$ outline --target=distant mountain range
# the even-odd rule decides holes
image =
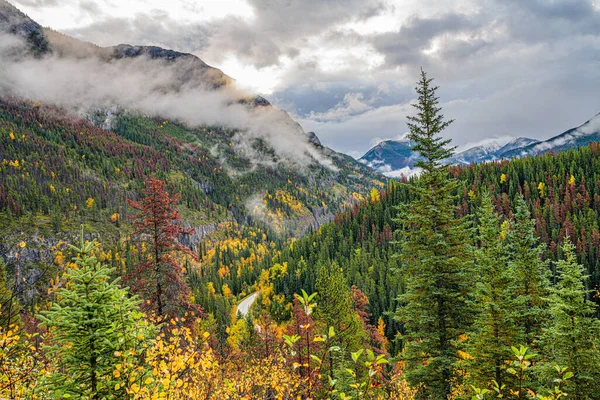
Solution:
[[[516,138],[507,143],[502,139],[490,139],[486,144],[473,147],[458,153],[447,160],[448,164],[457,165],[468,165],[472,163],[479,163],[539,154],[554,151],[563,151],[584,146],[592,142],[600,142],[600,113],[583,124],[544,141],[522,137]],[[417,153],[413,152],[411,142],[407,139],[400,139],[396,140],[385,140],[380,142],[373,147],[358,160],[362,163],[371,167],[388,176],[396,176],[402,173],[409,175],[419,157]]]

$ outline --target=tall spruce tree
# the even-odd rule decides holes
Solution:
[[[401,210],[398,220],[402,225],[401,258],[403,262],[403,275],[406,282],[406,292],[399,296],[400,305],[395,317],[404,325],[406,345],[404,355],[407,362],[406,378],[414,386],[420,386],[420,396],[431,399],[448,399],[459,379],[456,366],[461,335],[466,332],[471,318],[467,298],[472,285],[472,263],[469,258],[469,229],[466,220],[455,218],[455,192],[459,182],[450,178],[443,160],[452,155],[455,148],[447,147],[451,140],[444,139],[439,135],[453,121],[445,120],[438,105],[437,88],[422,70],[421,78],[417,85],[418,101],[414,106],[417,110],[417,115],[408,117],[409,137],[413,144],[413,150],[419,153],[420,159],[416,164],[422,171],[421,176],[410,184],[417,200]]]
[[[554,365],[559,365],[566,368],[575,375],[569,381],[566,390],[572,398],[579,400],[588,399],[600,399],[600,320],[596,319],[597,305],[586,298],[587,291],[583,281],[589,277],[584,275],[584,267],[577,262],[574,247],[567,235],[562,248],[565,257],[557,263],[558,281],[551,291],[548,301],[551,318],[539,341],[540,348],[548,360],[540,368],[543,376],[548,377],[548,385],[552,384]]]
[[[516,202],[516,211],[507,238],[509,265],[515,275],[515,283],[514,287],[515,295],[513,310],[521,336],[518,343],[525,343],[529,348],[534,344],[535,338],[539,336],[542,323],[547,317],[544,298],[548,293],[549,281],[548,277],[549,273],[547,262],[542,260],[542,255],[544,251],[544,245],[539,243],[539,239],[535,235],[535,219],[531,219],[527,204],[522,196],[518,196]]]
[[[44,386],[50,390],[52,398],[115,399],[126,397],[125,389],[117,387],[111,380],[116,364],[122,361],[113,354],[118,351],[134,350],[139,347],[143,347],[142,342],[157,333],[152,327],[148,327],[141,319],[143,314],[139,309],[139,300],[135,297],[130,297],[127,289],[120,287],[118,279],[111,280],[115,270],[99,262],[93,254],[98,245],[94,242],[84,243],[82,229],[80,247],[71,246],[77,255],[74,260],[78,268],[70,268],[66,273],[67,284],[58,293],[57,300],[49,311],[43,312],[40,316],[43,325],[49,329],[51,344],[46,350],[48,358],[54,361],[57,366],[53,375],[49,376]]]
[[[477,248],[474,253],[476,272],[474,276],[477,282],[474,298],[475,314],[473,326],[468,336],[466,350],[467,354],[466,361],[469,382],[475,386],[484,387],[490,382],[495,380],[501,388],[512,375],[506,371],[506,363],[514,357],[511,347],[518,343],[518,337],[515,320],[512,312],[514,275],[511,269],[507,267],[506,250],[501,235],[499,217],[494,211],[490,194],[486,192],[481,197],[481,205],[477,213],[478,220],[477,235]]]

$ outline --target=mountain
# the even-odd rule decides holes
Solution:
[[[473,147],[458,153],[447,160],[448,164],[455,165],[466,165],[538,154],[554,151],[563,151],[584,146],[592,142],[600,142],[600,114],[598,114],[580,126],[568,130],[556,136],[544,141],[523,137],[516,138],[507,143],[501,140],[488,140],[486,144]],[[377,144],[358,160],[388,176],[397,176],[399,171],[404,172],[412,168],[417,157],[411,150],[409,142],[404,140],[386,140]]]
[[[498,140],[494,140],[490,141],[484,145],[475,146],[464,151],[457,153],[452,157],[448,161],[449,164],[463,164],[467,165],[474,162],[476,163],[490,160],[495,159],[496,153],[503,146]]]
[[[504,139],[496,139],[488,140],[486,144],[473,147],[455,154],[455,155],[447,160],[448,164],[455,165],[461,164],[466,165],[473,163],[478,163],[498,160],[504,158],[505,158],[504,154],[515,149],[539,142],[537,140],[528,138],[521,137],[512,140],[506,144]]]
[[[416,154],[412,151],[410,141],[406,139],[398,140],[385,140],[380,142],[374,146],[365,154],[358,161],[384,174],[399,170],[412,168],[415,162],[418,158]]]
[[[18,38],[25,40],[27,47],[27,53],[35,56],[39,56],[50,53],[49,44],[47,39],[44,34],[41,26],[9,3],[3,0],[0,0],[0,34],[4,34],[13,35]],[[17,56],[22,56],[23,52],[13,55]]]
[[[411,150],[410,142],[406,140],[386,140],[379,143],[372,148],[363,156],[359,159],[362,163],[375,169],[385,175],[392,177],[398,177],[400,174],[409,175],[414,171],[414,162],[418,159],[418,155]],[[502,159],[504,153],[525,146],[539,142],[537,140],[526,138],[516,138],[507,143],[502,139],[494,139],[488,140],[486,144],[473,147],[458,153],[446,160],[448,164],[455,165],[468,165],[472,163],[478,163]]]
[[[581,147],[587,145],[591,142],[600,142],[600,113],[576,128],[570,129],[556,136],[541,142],[534,143],[504,152],[503,156],[507,158],[516,157],[546,153],[551,151],[558,152]]]
[[[519,137],[510,141],[510,142],[506,144],[496,151],[496,155],[499,157],[504,157],[504,155],[514,150],[534,144],[539,143],[539,140],[528,138],[523,137]]]
[[[110,216],[127,213],[127,199],[140,197],[144,179],[154,175],[166,180],[171,190],[181,193],[184,223],[204,233],[226,221],[233,221],[241,225],[257,224],[278,237],[298,236],[330,220],[336,212],[353,203],[374,186],[383,186],[385,178],[352,158],[323,146],[314,132],[307,132],[283,110],[276,109],[264,98],[239,90],[232,78],[193,55],[152,46],[119,45],[112,47],[101,47],[69,37],[39,25],[5,1],[0,0],[0,36],[16,46],[0,57],[0,209],[3,229],[0,239],[0,255],[7,257],[8,246],[20,235],[31,238],[35,231],[51,241],[37,239],[43,252],[83,221],[101,231],[115,231]],[[22,83],[10,72],[16,70],[32,73]],[[25,216],[36,216],[38,223],[22,224]],[[93,199],[93,212],[85,213],[87,199]],[[57,73],[41,79],[33,73]],[[59,83],[65,68],[65,86]],[[21,93],[19,84],[31,84]],[[53,80],[59,81],[56,90],[52,91]],[[69,81],[71,72],[77,79]]]

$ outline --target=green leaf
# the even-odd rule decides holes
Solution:
[[[359,349],[358,351],[354,352],[351,353],[351,356],[354,362],[356,363],[361,355],[363,353],[364,349]]]

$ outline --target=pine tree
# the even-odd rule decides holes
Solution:
[[[51,345],[46,348],[48,359],[53,360],[56,366],[54,374],[49,377],[45,383],[46,387],[52,391],[53,398],[63,398],[70,397],[96,399],[113,398],[124,398],[124,389],[115,388],[115,383],[111,382],[112,374],[119,359],[114,356],[115,352],[123,352],[141,347],[142,342],[156,333],[153,328],[148,326],[141,319],[143,315],[139,309],[139,298],[130,297],[127,289],[120,287],[119,279],[111,280],[114,270],[98,261],[94,255],[98,245],[94,242],[84,243],[83,228],[79,247],[71,246],[77,255],[73,260],[78,267],[69,269],[66,273],[67,284],[58,293],[57,299],[51,309],[39,315],[43,325],[49,329]]]
[[[540,367],[545,377],[552,378],[555,364],[566,368],[575,375],[569,382],[566,391],[575,399],[600,399],[599,385],[600,381],[600,321],[595,316],[597,312],[597,304],[585,298],[588,291],[585,287],[584,282],[588,277],[584,275],[584,268],[577,261],[573,245],[566,235],[562,250],[565,257],[557,262],[558,282],[552,289],[548,300],[551,317],[548,324],[541,337],[539,343],[541,348],[549,360]]]
[[[135,268],[126,275],[125,279],[131,286],[133,292],[140,295],[146,301],[142,304],[143,310],[155,312],[157,316],[181,317],[189,312],[199,315],[201,311],[200,307],[190,302],[191,294],[182,265],[174,257],[179,254],[196,258],[195,254],[189,249],[178,242],[178,238],[182,233],[192,233],[176,224],[180,219],[179,213],[174,207],[180,198],[179,194],[171,197],[165,189],[165,182],[157,179],[149,179],[144,190],[144,197],[139,201],[129,201],[130,206],[140,212],[132,217],[136,231],[132,234],[148,244],[148,252]],[[188,318],[187,322],[192,322],[194,318]]]
[[[447,147],[450,142],[439,135],[452,121],[445,121],[438,104],[436,89],[425,73],[421,70],[421,79],[417,84],[418,101],[414,106],[418,111],[416,117],[408,117],[410,131],[408,138],[414,143],[413,150],[419,153],[420,159],[415,165],[423,170],[421,176],[410,185],[417,199],[402,210],[397,220],[404,228],[401,252],[406,290],[399,298],[400,306],[395,317],[404,325],[406,344],[404,355],[407,362],[406,379],[415,387],[421,384],[421,395],[433,399],[447,399],[459,377],[456,370],[459,337],[466,331],[471,317],[468,308],[467,297],[470,290],[472,263],[469,259],[469,230],[466,221],[455,217],[455,197],[453,193],[458,187],[458,182],[450,177],[442,161],[452,155],[454,149]]]
[[[512,359],[513,353],[510,347],[519,342],[514,317],[511,311],[514,279],[514,275],[507,265],[506,252],[500,233],[499,217],[494,211],[490,194],[485,192],[482,198],[482,203],[478,211],[478,247],[475,252],[475,265],[476,271],[474,278],[477,282],[474,299],[476,313],[474,319],[473,326],[468,336],[466,351],[468,355],[466,361],[469,380],[474,386],[483,387],[493,380],[501,387],[511,375],[506,370],[506,363]]]
[[[522,196],[518,196],[516,202],[516,210],[513,222],[507,237],[509,264],[515,275],[515,290],[516,298],[514,303],[513,310],[521,336],[519,343],[524,343],[531,348],[535,338],[539,335],[543,320],[547,317],[544,301],[549,286],[547,262],[541,260],[544,248],[535,235],[535,220],[530,218],[530,213]]]

